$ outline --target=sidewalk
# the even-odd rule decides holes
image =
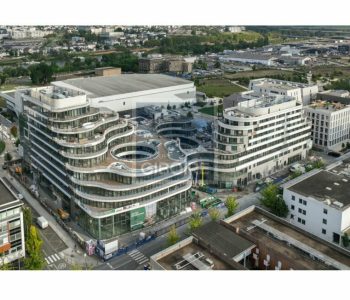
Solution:
[[[78,247],[78,251],[74,251],[77,244],[69,234],[59,225],[54,217],[47,211],[42,207],[38,200],[33,197],[26,188],[21,185],[15,178],[10,176],[7,172],[3,174],[24,197],[26,202],[28,202],[33,209],[38,212],[38,214],[45,217],[48,221],[50,226],[64,243],[65,243],[68,248],[62,251],[65,255],[65,258],[69,257],[67,263],[72,264],[77,264],[82,265],[86,262],[85,264],[94,265],[100,262],[96,257],[92,256],[87,256],[84,259],[84,253],[82,249]]]

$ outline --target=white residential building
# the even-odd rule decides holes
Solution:
[[[317,170],[307,173],[284,185],[283,197],[289,209],[288,220],[293,224],[318,237],[333,243],[340,244],[341,238],[345,232],[350,233],[350,170],[349,165],[344,164],[329,170]]]
[[[312,124],[312,137],[314,146],[326,150],[338,151],[345,147],[350,141],[350,105],[346,105],[339,103],[334,103],[323,101],[316,101],[305,108],[306,113]]]
[[[304,116],[301,104],[292,96],[258,96],[251,93],[246,93],[241,96],[248,100],[238,102],[236,106],[224,110],[223,117],[216,121],[214,141],[217,152],[215,158],[214,179],[217,184],[222,187],[240,186],[267,176],[273,173],[287,165],[305,158],[308,151],[311,147],[310,131],[311,125]]]
[[[319,89],[317,85],[286,81],[282,80],[267,78],[261,78],[259,79],[255,79],[250,81],[249,85],[249,89],[264,94],[281,95],[286,96],[290,96],[294,97],[305,106],[309,104],[313,97],[318,93]]]
[[[12,192],[8,184],[4,179],[0,178],[0,266],[22,258],[25,256],[25,244],[23,224],[23,214],[22,210],[23,202],[18,199],[17,195]]]

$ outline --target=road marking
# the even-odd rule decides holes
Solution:
[[[46,257],[45,259],[46,263],[49,264],[51,263],[49,261]]]
[[[150,259],[146,257],[143,253],[136,249],[127,254],[131,257],[131,258],[135,260],[137,263],[142,264],[149,260]]]
[[[58,261],[59,260],[62,258],[56,253],[54,254]]]
[[[112,265],[108,262],[109,263],[105,263],[112,269],[113,269]]]
[[[53,263],[53,261],[51,257],[50,256],[46,258],[51,262],[49,263]]]
[[[144,264],[144,263],[149,261],[148,257],[147,259],[146,257],[145,259],[139,262],[139,264]]]

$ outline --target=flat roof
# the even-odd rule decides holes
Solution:
[[[341,173],[337,174],[331,171],[325,171],[323,170],[287,188],[291,191],[309,197],[309,196],[315,199],[320,201],[324,201],[328,199],[339,202],[344,205],[342,207],[334,205],[331,206],[342,210],[346,208],[350,205],[350,176]]]
[[[10,191],[3,181],[3,179],[0,179],[0,209],[6,208],[7,204],[8,204],[17,200],[18,202],[18,200]]]
[[[314,250],[311,254],[316,255],[317,253],[321,253],[323,257],[328,257],[346,266],[350,266],[350,256],[337,251],[325,242],[312,238],[301,230],[290,224],[286,224],[270,217],[268,214],[260,212],[260,210],[255,207],[253,211],[248,212],[241,216],[228,222],[228,223],[246,233],[255,241],[259,244],[272,249],[275,253],[279,253],[288,259],[288,265],[294,269],[301,270],[320,270],[335,269],[334,267],[323,262],[310,257],[310,254],[306,253],[302,250],[297,248],[298,245],[290,244],[283,239],[281,240],[271,234],[267,234],[263,227],[267,227],[282,233],[290,238],[292,244],[294,240],[299,244]],[[258,226],[254,224],[261,224],[265,226]]]
[[[184,260],[184,256],[190,254],[194,254],[200,252],[207,258],[213,261],[214,265],[213,270],[233,270],[234,268],[219,258],[208,251],[203,247],[195,243],[191,242],[191,243],[184,246],[180,248],[175,251],[170,253],[159,259],[157,261],[164,269],[169,270],[174,270],[173,266],[183,260]],[[188,269],[193,269],[190,265]]]
[[[189,84],[193,83],[193,82],[176,77],[159,74],[119,74],[121,75],[110,76],[94,77],[70,79],[62,81],[65,84],[85,91],[90,94],[90,97],[103,97],[130,93],[175,86]]]
[[[224,254],[228,257],[232,259],[255,246],[253,243],[243,238],[231,230],[221,225],[216,222],[211,222],[204,225],[197,229],[193,232],[193,236],[203,240],[213,248]]]

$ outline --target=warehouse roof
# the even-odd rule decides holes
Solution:
[[[222,253],[232,259],[239,255],[245,251],[250,249],[256,246],[251,242],[243,238],[231,230],[215,222],[210,222],[197,229],[193,232],[193,236],[197,238],[202,240],[212,248],[217,250],[220,253]]]
[[[93,97],[103,97],[130,93],[175,86],[193,83],[190,81],[176,77],[159,74],[121,74],[123,75],[94,77],[71,79],[53,83],[59,85],[63,84],[83,90]]]

